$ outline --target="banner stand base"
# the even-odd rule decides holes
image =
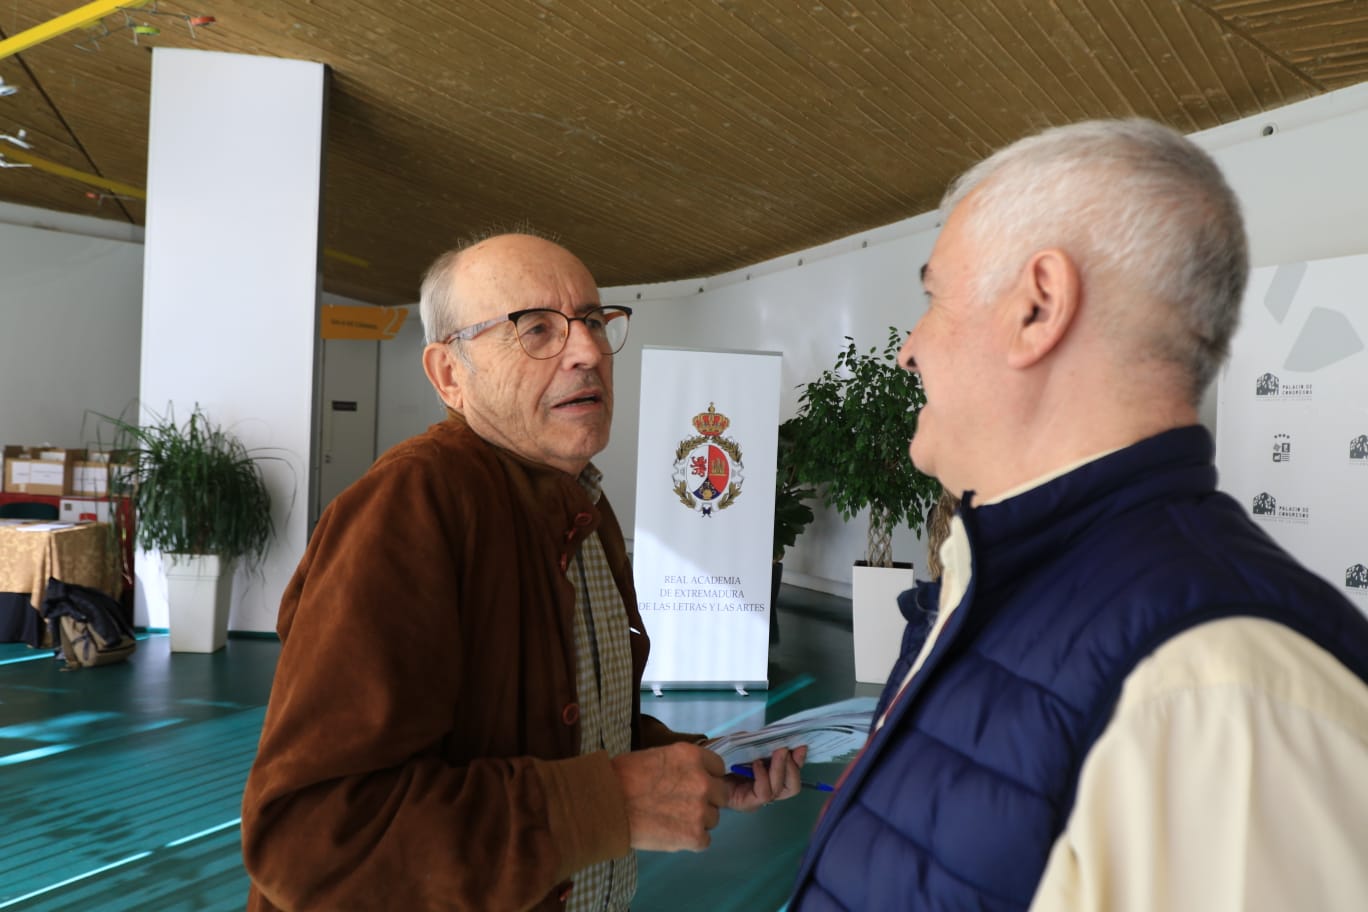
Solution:
[[[737,682],[707,681],[695,681],[651,682],[643,680],[640,690],[644,691],[648,690],[656,697],[664,697],[664,690],[680,691],[721,690],[733,690],[742,697],[749,696],[749,690],[769,691],[769,680]]]

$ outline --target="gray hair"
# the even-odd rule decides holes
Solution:
[[[1150,328],[1135,354],[1174,363],[1188,375],[1193,403],[1197,402],[1227,355],[1237,322],[1249,268],[1246,236],[1238,200],[1210,156],[1176,131],[1147,119],[1091,121],[1050,129],[1005,147],[964,174],[947,189],[941,208],[947,212],[976,190],[975,213],[967,230],[981,250],[991,251],[998,264],[980,275],[977,290],[980,299],[1002,291],[1034,252],[1053,246],[1067,251],[1085,280],[1103,278],[1140,291],[1169,310],[1141,323]],[[1128,314],[1106,314],[1104,325],[1119,326]]]
[[[425,343],[430,344],[440,342],[459,329],[462,309],[454,293],[452,277],[456,265],[463,253],[479,241],[474,240],[466,242],[442,254],[430,265],[423,278],[420,290],[419,310],[424,332]],[[452,346],[458,356],[468,369],[474,371],[474,365],[462,340],[452,340]]]
[[[520,222],[508,228],[492,227],[467,236],[454,247],[438,256],[425,272],[420,288],[419,310],[426,344],[440,342],[462,327],[464,306],[454,291],[452,277],[459,260],[466,251],[491,238],[507,233],[531,235],[554,241],[528,224]],[[463,342],[454,339],[452,344],[461,360],[473,371],[474,367]]]

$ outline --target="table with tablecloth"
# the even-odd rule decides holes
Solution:
[[[109,526],[104,523],[56,524],[39,521],[16,524],[0,523],[0,642],[24,642],[36,647],[46,642],[44,625],[39,614],[49,578],[99,589],[117,599],[121,593],[122,579]]]

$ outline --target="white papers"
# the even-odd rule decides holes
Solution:
[[[719,754],[727,767],[769,757],[779,747],[808,746],[807,763],[848,762],[865,745],[877,700],[873,697],[857,697],[795,713],[755,731],[729,733],[704,742],[703,746]]]
[[[58,522],[46,522],[30,523],[16,527],[16,531],[25,532],[43,532],[56,531],[75,527],[78,523],[57,521]]]

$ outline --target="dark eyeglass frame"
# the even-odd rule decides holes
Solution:
[[[469,341],[484,332],[506,322],[512,323],[520,346],[528,356],[538,360],[546,360],[559,356],[567,345],[572,322],[582,322],[593,339],[593,331],[589,329],[588,320],[600,314],[621,314],[629,323],[634,309],[625,305],[597,305],[577,316],[566,316],[562,311],[550,308],[532,308],[516,311],[468,326],[452,333],[443,339],[442,344],[446,345],[456,340]],[[560,345],[552,352],[541,354],[532,354],[523,343],[521,334],[517,332],[518,321],[525,316],[542,313],[553,314],[565,320],[565,331],[560,340]],[[623,340],[609,351],[600,346],[600,353],[607,355],[617,354],[625,344],[628,334],[624,333]],[[605,327],[612,319],[604,319]]]

